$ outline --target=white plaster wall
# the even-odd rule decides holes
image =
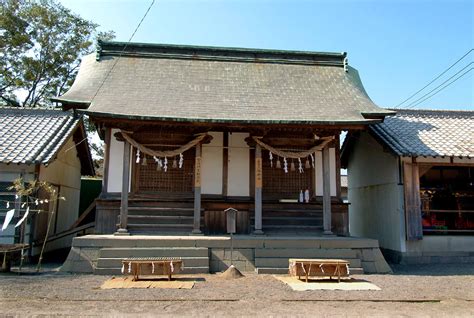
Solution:
[[[41,165],[39,179],[42,181],[46,181],[53,184],[76,189],[80,189],[81,180],[80,179],[81,175],[80,171],[81,167],[80,161],[77,155],[77,151],[74,143],[71,137],[62,148],[55,159],[47,166]]]
[[[58,194],[66,199],[63,201],[59,201],[57,216],[56,233],[60,232],[67,229],[77,220],[78,216],[79,202],[81,182],[81,166],[80,161],[77,155],[77,150],[71,137],[62,148],[57,157],[49,166],[40,166],[40,171],[39,180],[48,182],[59,187],[61,192]]]
[[[316,184],[315,187],[316,191],[316,196],[323,196],[323,180],[322,165],[323,167],[322,160],[322,151],[317,151],[315,154],[315,180]],[[331,196],[337,196],[336,171],[336,161],[335,148],[329,148],[330,166],[330,192]]]
[[[249,196],[250,188],[249,190],[250,166],[250,161],[249,148],[245,140],[249,135],[248,133],[229,133],[228,165],[228,188],[227,190],[228,196]]]
[[[108,175],[107,178],[108,182],[107,186],[108,192],[121,192],[122,190],[123,161],[123,157],[124,149],[123,142],[118,142],[114,135],[119,130],[115,129],[112,129],[111,134],[109,165]]]
[[[204,144],[202,147],[202,165],[201,170],[202,194],[222,194],[223,165],[223,132],[211,132],[209,133],[213,138],[209,144]]]
[[[77,155],[77,151],[72,136],[62,148],[50,165],[46,166],[41,165],[40,168],[39,180],[47,182],[59,187],[60,191],[59,195],[66,199],[59,201],[56,218],[55,229],[50,230],[50,235],[69,229],[73,223],[77,220],[78,216],[81,182],[81,164]],[[64,248],[70,246],[70,241],[61,239],[53,244],[47,244],[45,250],[48,251],[60,248]],[[37,230],[42,233],[46,231],[45,230]]]
[[[381,247],[398,251],[404,251],[404,225],[403,186],[399,185],[398,162],[397,157],[384,151],[382,147],[364,131],[357,140],[349,159],[348,170],[348,198],[350,203],[349,210],[349,223],[351,235],[378,239]]]

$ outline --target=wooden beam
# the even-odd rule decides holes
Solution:
[[[200,143],[195,146],[196,153],[195,157],[194,190],[194,210],[193,227],[192,234],[201,234],[200,226],[201,212],[201,163],[202,159],[201,155],[202,151],[202,146]]]
[[[130,130],[144,129],[144,130],[158,126],[163,127],[168,127],[172,129],[187,129],[189,128],[195,132],[214,131],[239,131],[246,132],[253,131],[254,134],[261,135],[266,131],[270,130],[301,131],[305,130],[309,131],[332,130],[365,130],[370,122],[360,123],[353,123],[347,124],[343,123],[333,124],[329,123],[313,124],[292,124],[270,123],[266,124],[260,123],[235,123],[227,122],[223,123],[207,122],[184,122],[157,120],[144,120],[121,118],[108,118],[91,115],[90,117],[92,122],[115,128]]]
[[[405,162],[403,165],[404,169],[404,186],[405,206],[406,228],[406,236],[407,240],[412,241],[421,240],[423,236],[421,217],[420,195],[419,188],[419,175],[418,164],[414,162],[410,163]]]
[[[340,147],[340,133],[338,133],[335,137],[334,141],[336,145],[335,146],[335,150],[336,170],[336,196],[340,201],[341,199],[341,168]]]
[[[111,130],[110,128],[106,128],[105,137],[105,146],[103,167],[102,192],[101,190],[102,195],[104,195],[108,193],[108,176],[109,172],[110,156],[111,136]]]
[[[254,204],[255,215],[254,219],[255,223],[254,230],[254,234],[260,235],[263,234],[262,227],[262,189],[263,179],[262,158],[261,147],[257,144],[255,147],[255,206]]]
[[[329,147],[327,146],[322,150],[323,170],[323,223],[324,235],[332,235],[332,225],[331,204],[330,181],[330,164]]]
[[[224,197],[227,196],[228,190],[228,174],[229,148],[228,150],[229,142],[229,133],[227,132],[223,132],[223,164],[222,185],[222,194]]]
[[[68,230],[71,230],[77,227],[90,213],[96,206],[96,201],[94,200],[86,209],[74,223],[70,226]]]
[[[122,182],[121,202],[120,213],[120,227],[115,234],[118,235],[125,235],[129,234],[127,229],[128,217],[128,196],[129,192],[130,170],[130,155],[131,149],[130,144],[126,141],[124,141],[123,169]]]

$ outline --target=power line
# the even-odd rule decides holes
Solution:
[[[419,98],[409,104],[407,107],[408,108],[412,107],[412,106],[425,97],[430,94],[437,89],[442,86],[460,73],[473,64],[474,64],[474,62],[470,62],[470,63],[461,69],[453,75],[439,85],[428,92]]]
[[[152,0],[152,1],[145,13],[138,24],[128,41],[124,46],[122,50],[112,66],[109,70],[99,86],[95,93],[90,102],[91,105],[93,101],[98,94],[100,90],[111,73],[115,67],[119,60],[130,43],[146,17],[151,9],[155,2],[155,0]]]
[[[432,94],[419,102],[416,104],[412,106],[412,108],[416,107],[416,106],[425,101],[429,99],[437,94],[455,82],[460,79],[468,73],[474,69],[474,67],[472,67],[459,76],[444,86],[437,91]]]
[[[430,85],[438,79],[456,65],[473,51],[474,49],[470,48],[472,49],[469,50],[460,58],[453,64],[427,84],[422,88],[414,93],[406,99],[400,103],[396,106],[393,108],[397,108],[399,107],[406,102],[411,99]]]

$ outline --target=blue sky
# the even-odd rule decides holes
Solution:
[[[417,1],[413,0],[317,1],[267,1],[263,0],[245,1],[225,1],[211,0],[203,1],[157,0],[134,38],[134,42],[166,43],[299,50],[348,52],[349,64],[358,69],[368,93],[377,104],[383,107],[394,107],[426,84],[474,47],[474,0],[445,0]],[[63,5],[85,18],[100,24],[102,30],[115,30],[118,41],[127,41],[152,0],[128,1],[94,0],[62,0]],[[463,77],[433,97],[420,104],[415,108],[474,110],[474,69]],[[474,66],[474,51],[417,97],[437,86],[464,67],[466,71]]]

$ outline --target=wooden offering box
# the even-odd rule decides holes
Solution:
[[[337,277],[339,282],[341,277],[349,277],[349,262],[345,260],[337,259],[289,259],[289,274],[292,276],[298,276],[298,279],[301,279],[301,275],[305,277],[307,283],[310,276],[325,277],[329,277],[331,280],[333,277]]]
[[[133,280],[135,281],[139,280],[139,275],[164,275],[168,276],[168,280],[171,280],[173,274],[180,273],[183,267],[183,261],[179,258],[127,258],[122,261],[122,273],[126,275],[133,275]]]

